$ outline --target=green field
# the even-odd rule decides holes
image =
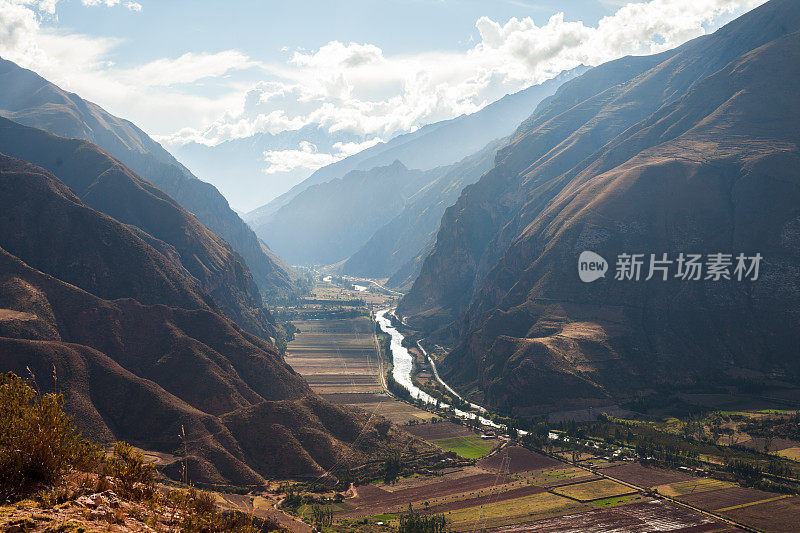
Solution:
[[[431,440],[431,442],[446,451],[451,451],[467,459],[478,459],[487,455],[498,443],[497,439],[482,439],[478,436],[464,436],[462,437],[455,437]]]

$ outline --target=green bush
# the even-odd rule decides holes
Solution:
[[[126,496],[138,499],[146,499],[152,496],[155,486],[155,471],[153,465],[145,464],[143,455],[126,442],[117,441],[114,447],[113,454],[108,461],[108,468],[110,475],[119,481],[121,492]]]
[[[5,499],[20,497],[37,486],[53,484],[71,469],[88,470],[96,468],[103,456],[97,447],[81,437],[73,423],[63,410],[64,397],[59,394],[41,394],[26,381],[12,373],[0,375],[0,498]]]

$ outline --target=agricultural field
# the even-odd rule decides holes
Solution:
[[[686,531],[713,533],[731,533],[739,530],[692,511],[660,501],[647,500],[611,508],[591,510],[577,514],[569,514],[552,518],[494,529],[495,533],[521,533],[533,531],[540,533],[565,533],[606,532],[649,533],[655,531]]]
[[[777,494],[772,501],[763,502],[750,505],[741,505],[733,509],[721,511],[721,514],[738,521],[771,533],[790,533],[798,531],[798,517],[800,517],[800,496],[777,497]]]
[[[410,421],[423,422],[435,418],[433,414],[396,400],[383,390],[381,383],[381,371],[374,334],[374,324],[368,316],[346,319],[299,320],[292,323],[300,330],[288,345],[286,361],[305,378],[316,392],[333,402],[342,405],[352,405],[383,416],[395,423],[404,424]]]
[[[691,482],[698,479],[690,475],[679,472],[653,467],[648,467],[638,463],[625,463],[612,466],[602,470],[605,474],[621,480],[641,487],[652,488],[678,482]]]
[[[405,511],[410,503],[419,512],[446,516],[452,531],[631,531],[635,532],[680,530],[693,531],[732,531],[728,527],[702,515],[675,506],[640,493],[627,486],[523,448],[509,446],[473,465],[444,470],[435,475],[420,474],[400,479],[395,484],[377,483],[356,487],[357,496],[344,500],[346,508],[333,513],[337,523],[345,526],[359,520],[375,520],[377,516],[396,516]],[[419,436],[430,438],[444,438],[455,430],[439,424],[430,424],[426,427],[414,428]],[[646,469],[656,484],[666,478]]]
[[[737,486],[733,483],[709,478],[697,477],[690,480],[676,482],[659,486],[655,488],[659,493],[667,496],[676,498],[693,494],[730,488]]]
[[[378,288],[369,280],[347,282],[338,278],[332,278],[325,276],[315,282],[314,286],[308,299],[331,300],[331,301],[344,300],[363,300],[367,306],[380,307],[384,308],[392,305],[397,299],[399,295],[388,293]]]
[[[597,479],[599,480],[589,481],[560,486],[552,489],[553,493],[573,499],[582,502],[586,502],[617,497],[637,492],[629,487],[608,479]]]
[[[374,326],[369,318],[364,318],[329,320],[310,320],[293,322],[299,331],[288,346],[286,360],[296,371],[305,377],[315,391],[323,395],[340,393],[380,393],[382,389],[379,376],[379,365],[373,333]]]
[[[467,459],[479,459],[490,453],[501,442],[496,438],[482,438],[480,434],[469,428],[447,421],[443,421],[433,424],[411,425],[404,428],[409,432],[440,447],[445,451],[451,451]]]

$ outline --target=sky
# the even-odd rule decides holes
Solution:
[[[324,154],[313,144],[301,141],[296,148],[264,153],[266,173],[305,165],[308,169],[334,161],[367,146],[433,122],[476,111],[488,103],[581,64],[593,66],[624,55],[653,53],[670,48],[717,28],[765,0],[644,0],[630,3],[618,0],[535,1],[531,0],[340,0],[336,2],[301,0],[0,0],[0,56],[15,62],[133,122],[169,148],[193,142],[210,146],[262,132],[275,134],[313,124],[332,132],[347,132],[360,142],[340,143]]]

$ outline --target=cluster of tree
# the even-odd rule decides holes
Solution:
[[[312,522],[316,529],[321,529],[324,527],[331,527],[333,524],[333,510],[329,507],[323,507],[317,504],[314,504],[311,509],[311,514]]]
[[[770,416],[759,418],[750,418],[740,427],[744,432],[770,441],[774,438],[782,438],[796,441],[800,440],[800,412],[796,412],[788,416]]]
[[[390,393],[403,400],[411,402],[414,401],[409,390],[404,387],[395,381],[392,375],[391,369],[386,372],[386,381],[387,387]]]
[[[383,474],[384,482],[388,484],[395,482],[399,476],[403,468],[403,461],[398,453],[384,459]]]
[[[685,449],[677,446],[657,443],[650,439],[646,439],[636,443],[635,450],[637,456],[642,462],[655,461],[673,466],[698,466],[702,464],[699,458],[699,454],[697,450],[691,448]]]
[[[290,321],[286,321],[277,329],[276,334],[275,345],[281,355],[285,355],[289,344],[295,337],[296,333],[300,332],[298,328]]]
[[[800,486],[794,483],[781,481],[777,481],[765,478],[765,474],[782,477],[791,477],[793,473],[787,466],[775,461],[770,461],[765,468],[758,464],[736,459],[725,461],[725,470],[733,474],[737,479],[742,484],[773,492],[790,493],[796,493],[800,490]]]
[[[415,511],[410,503],[408,512],[400,516],[398,533],[444,533],[448,531],[448,523],[446,517],[442,515],[422,515]]]

